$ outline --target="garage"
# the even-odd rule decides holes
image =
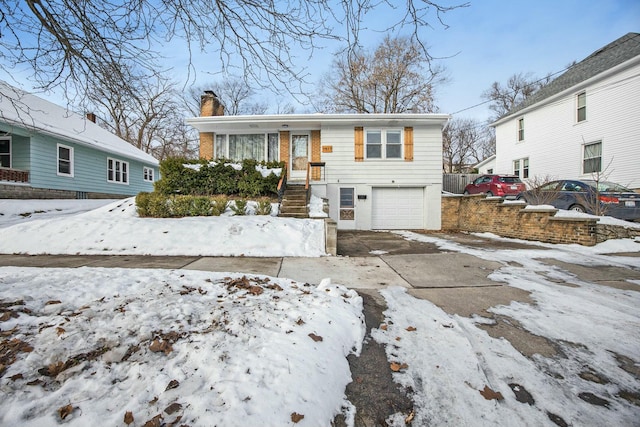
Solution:
[[[420,187],[400,188],[394,188],[378,187],[373,189],[372,194],[372,229],[424,229],[424,188]]]

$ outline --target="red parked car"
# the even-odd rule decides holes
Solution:
[[[521,192],[526,190],[525,184],[521,181],[519,177],[511,175],[482,175],[466,186],[464,190],[463,194],[479,194],[483,193],[489,196],[496,196],[508,198],[515,198]]]

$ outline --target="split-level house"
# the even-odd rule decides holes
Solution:
[[[91,114],[85,116],[74,113],[62,107],[0,81],[0,198],[118,198],[131,196],[143,191],[153,191],[153,182],[158,179],[158,160],[94,123],[96,117]]]
[[[512,173],[526,179],[539,181],[547,179],[607,179],[634,189],[640,189],[640,81],[640,33],[629,33],[596,51],[583,60],[571,66],[568,70],[535,93],[493,124],[496,130],[496,148],[495,173]]]
[[[211,91],[202,96],[201,116],[187,119],[187,123],[195,127],[200,133],[200,157],[207,159],[223,158],[237,160],[250,158],[262,161],[282,161],[286,163],[287,185],[308,184],[311,194],[328,200],[330,217],[336,221],[339,229],[441,229],[442,153],[442,130],[450,116],[442,114],[308,114],[223,116],[223,108]]]

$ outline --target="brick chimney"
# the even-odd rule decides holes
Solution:
[[[224,106],[220,102],[217,96],[213,91],[207,90],[201,97],[200,116],[224,116]]]
[[[96,117],[95,113],[89,112],[85,114],[87,115],[86,116],[87,120],[92,121],[90,122],[96,123],[96,121],[97,117]]]
[[[224,107],[220,102],[217,96],[213,91],[207,90],[201,95],[200,114],[201,117],[217,116],[224,116]],[[214,143],[215,137],[214,133],[208,132],[201,132],[199,136],[200,138],[199,154],[200,158],[210,160],[214,159]]]

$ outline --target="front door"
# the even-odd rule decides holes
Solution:
[[[290,178],[293,180],[297,180],[306,179],[307,165],[309,158],[309,141],[310,139],[308,134],[292,134],[291,155],[291,163]]]

